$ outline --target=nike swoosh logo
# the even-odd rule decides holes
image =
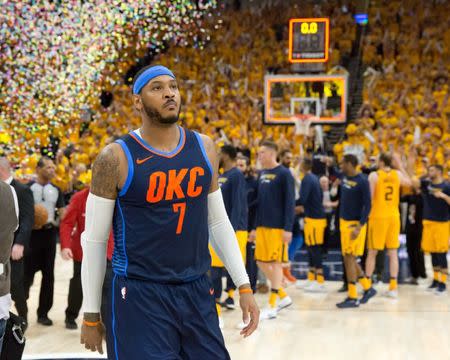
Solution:
[[[214,293],[214,289],[210,289],[209,293],[210,291],[210,295],[213,295]]]
[[[136,159],[136,164],[138,165],[142,164],[148,160],[154,157],[153,155],[146,158],[142,159]]]

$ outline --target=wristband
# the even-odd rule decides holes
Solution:
[[[83,320],[83,324],[89,327],[95,327],[99,325],[100,323],[100,321],[92,322],[88,322],[90,321]]]
[[[243,288],[245,289],[240,289],[239,292],[240,296],[242,294],[253,294],[253,290],[250,288]]]

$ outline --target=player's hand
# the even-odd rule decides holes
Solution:
[[[254,297],[253,293],[245,293],[240,295],[240,306],[242,310],[243,316],[243,321],[246,326],[240,333],[245,338],[251,335],[255,331],[258,326],[259,322],[260,311]],[[240,288],[250,288],[247,284]]]
[[[73,259],[73,254],[71,249],[69,248],[65,248],[61,250],[61,256],[64,260],[68,260]]]
[[[296,215],[300,215],[300,214],[304,213],[304,206],[296,206],[295,209],[295,213]]]
[[[361,229],[361,225],[359,224],[355,226],[354,225],[353,230],[351,234],[350,239],[353,241],[357,239],[360,233]]]
[[[248,240],[248,242],[254,243],[256,239],[256,231],[254,230],[252,230],[249,235]]]
[[[84,324],[82,325],[80,343],[85,345],[85,348],[93,352],[97,351],[101,354],[103,354],[103,349],[102,342],[105,334],[105,330],[104,326],[101,321],[97,326],[88,326]]]
[[[439,191],[434,191],[431,193],[435,196],[434,197],[441,199],[442,199],[446,196],[445,195],[442,191],[437,190]]]
[[[284,231],[283,234],[283,242],[289,244],[292,240],[292,232]]]
[[[14,244],[11,251],[11,259],[15,261],[19,260],[23,257],[24,251],[24,246],[19,244]]]

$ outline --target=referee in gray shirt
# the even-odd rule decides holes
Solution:
[[[38,323],[42,325],[49,326],[53,324],[52,320],[48,318],[48,313],[53,305],[54,285],[54,269],[59,221],[63,216],[64,208],[64,202],[63,195],[59,188],[51,183],[55,175],[56,168],[53,160],[47,157],[43,157],[37,162],[36,175],[36,181],[29,184],[34,200],[34,204],[40,204],[47,210],[48,218],[47,222],[41,229],[33,229],[31,234],[29,251],[25,256],[24,286],[26,299],[28,299],[30,288],[33,283],[34,277],[36,272],[42,272],[42,277],[39,299],[39,305],[37,311]]]

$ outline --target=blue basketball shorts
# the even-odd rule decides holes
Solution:
[[[205,360],[213,360],[230,359],[219,325],[214,298],[214,292],[206,275],[192,282],[180,284],[162,284],[123,277],[114,274],[111,290],[111,317],[107,331],[108,359],[113,360],[176,360],[180,359]]]

